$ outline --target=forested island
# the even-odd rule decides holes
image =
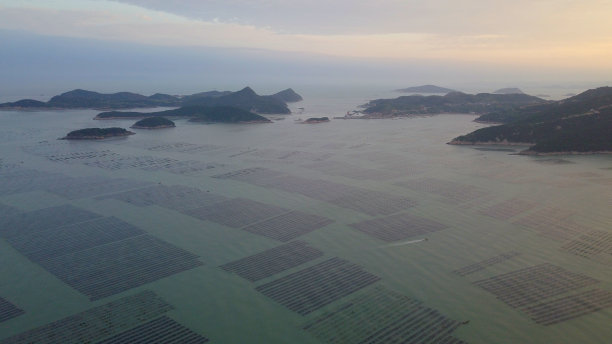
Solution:
[[[111,128],[88,128],[76,130],[70,132],[64,137],[61,139],[70,140],[96,140],[108,138],[112,137],[116,137],[127,136],[136,134],[123,128],[113,127]]]
[[[593,153],[612,152],[612,87],[602,87],[584,92],[576,96],[559,101],[549,102],[499,111],[494,112],[480,116],[477,120],[483,122],[493,122],[502,124],[477,130],[471,133],[453,139],[449,144],[487,144],[506,145],[519,144],[532,146],[520,154],[562,154],[575,153],[580,154]]]
[[[319,123],[330,122],[330,119],[327,117],[312,117],[314,118],[309,118],[303,122],[301,123],[308,124],[314,124]]]
[[[30,99],[25,99],[14,102],[0,104],[0,110],[38,110],[61,109],[120,109],[154,107],[174,107],[200,105],[205,106],[231,106],[262,114],[290,114],[287,103],[303,100],[301,96],[291,89],[287,89],[272,95],[264,96],[257,95],[250,87],[246,87],[238,92],[217,91],[202,92],[185,96],[177,96],[159,93],[149,96],[128,92],[122,92],[107,94],[78,89],[52,97],[47,103]]]
[[[382,118],[401,117],[415,115],[428,115],[448,113],[468,113],[483,114],[493,112],[506,111],[528,105],[545,103],[546,101],[540,98],[524,94],[500,94],[482,93],[474,95],[460,92],[452,92],[442,96],[437,95],[425,96],[417,95],[403,96],[392,99],[379,99],[373,100],[364,105],[363,118]]]
[[[194,122],[221,123],[268,123],[272,121],[260,115],[236,107],[224,106],[211,106],[193,105],[191,106],[186,106],[176,109],[154,112],[124,112],[118,111],[104,112],[97,115],[94,119],[122,119],[137,118],[160,117],[187,117]]]
[[[155,116],[153,117],[148,117],[141,120],[132,125],[131,128],[138,129],[151,129],[172,128],[176,126],[174,122],[163,117]]]

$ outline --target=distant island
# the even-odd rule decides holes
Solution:
[[[314,118],[309,118],[301,123],[308,124],[314,124],[319,123],[330,122],[330,119],[327,117],[321,117],[317,118],[313,117]]]
[[[163,117],[156,116],[152,117],[145,118],[135,123],[131,128],[138,129],[153,129],[168,128],[172,128],[176,126],[174,122]]]
[[[518,88],[502,88],[493,92],[493,94],[524,94],[524,92]]]
[[[362,106],[364,115],[358,118],[383,118],[398,117],[416,115],[430,115],[448,113],[459,113],[464,114],[468,113],[483,114],[498,111],[504,111],[528,105],[546,103],[543,99],[523,94],[498,94],[482,93],[474,95],[460,92],[452,92],[442,96],[437,95],[427,96],[415,95],[398,97],[393,99],[381,99],[373,100]]]
[[[265,96],[257,95],[250,87],[246,87],[238,92],[217,91],[202,92],[185,96],[176,96],[158,93],[151,96],[146,96],[129,92],[122,92],[110,94],[105,94],[78,89],[53,97],[47,102],[25,99],[14,102],[0,104],[0,110],[37,110],[60,109],[120,109],[154,107],[174,107],[200,105],[205,106],[231,106],[262,114],[287,114],[291,113],[286,103],[302,100],[301,96],[291,89],[284,90],[273,95]]]
[[[612,152],[612,87],[602,87],[590,90],[573,97],[559,101],[549,102],[487,114],[477,118],[482,122],[494,122],[503,124],[477,130],[471,133],[453,139],[449,144],[461,144],[528,145],[532,147],[520,154],[580,154]]]
[[[104,112],[97,115],[94,119],[120,119],[139,118],[160,117],[187,117],[194,122],[221,123],[270,123],[270,120],[260,115],[239,108],[227,106],[208,106],[194,105],[192,106],[186,106],[176,109],[154,112],[124,112],[118,111]]]
[[[117,137],[133,135],[134,133],[125,129],[116,127],[110,128],[88,128],[72,131],[70,132],[64,137],[61,139],[72,140],[98,140],[113,137]]]
[[[440,94],[446,94],[452,92],[456,92],[455,90],[447,88],[437,86],[433,85],[423,85],[421,86],[417,86],[400,89],[395,90],[396,92],[411,93],[419,93]]]

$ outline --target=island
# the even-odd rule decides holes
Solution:
[[[229,106],[210,106],[195,105],[191,106],[186,106],[176,109],[154,112],[124,112],[118,111],[104,112],[97,115],[94,119],[124,119],[139,118],[162,117],[181,117],[190,118],[192,122],[222,123],[270,123],[270,120],[258,114],[238,108]]]
[[[135,123],[131,128],[138,129],[151,129],[172,128],[176,126],[174,122],[163,117],[156,116],[152,117],[145,118]]]
[[[473,95],[460,92],[452,92],[442,96],[437,95],[427,96],[418,95],[404,96],[392,99],[381,99],[373,100],[362,106],[364,115],[359,117],[353,116],[349,118],[386,118],[401,117],[419,115],[429,115],[455,113],[460,114],[472,113],[477,114],[484,114],[496,111],[505,111],[528,105],[545,103],[546,100],[528,95],[524,94],[498,94],[482,93]]]
[[[317,117],[319,118],[314,117],[313,118],[309,118],[301,123],[308,124],[314,124],[319,123],[330,122],[330,119],[327,117]]]
[[[437,86],[433,85],[420,85],[422,86],[417,86],[399,89],[395,90],[396,92],[409,93],[419,93],[440,94],[445,94],[453,92],[457,92],[455,90],[447,88]]]
[[[130,92],[122,92],[107,94],[78,89],[52,97],[47,103],[30,99],[25,99],[14,102],[0,104],[0,110],[38,110],[61,109],[101,109],[116,110],[132,108],[173,107],[200,105],[207,106],[231,106],[262,114],[287,114],[291,113],[286,103],[301,100],[301,96],[289,88],[273,95],[263,96],[256,94],[250,87],[246,87],[237,92],[223,91],[215,91],[201,92],[185,96],[180,96],[158,93],[148,96]]]
[[[562,100],[518,108],[484,115],[477,119],[482,122],[494,122],[502,124],[476,130],[471,133],[453,139],[449,144],[466,145],[527,145],[531,147],[519,154],[529,154],[547,155],[556,154],[587,154],[612,152],[612,87],[602,87],[586,91],[576,96]]]
[[[60,139],[71,140],[97,140],[109,138],[114,137],[118,137],[127,136],[136,134],[123,128],[113,127],[111,128],[87,128],[73,131],[69,132],[66,136]]]

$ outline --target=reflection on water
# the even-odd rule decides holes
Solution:
[[[96,111],[0,112],[0,262],[0,339],[0,343],[21,343],[52,335],[74,342],[77,331],[93,341],[118,342],[147,335],[161,337],[181,332],[180,341],[228,343],[260,342],[275,343],[437,342],[452,343],[607,343],[612,336],[612,243],[610,198],[612,159],[608,156],[567,156],[553,159],[518,156],[514,148],[460,147],[443,144],[452,138],[482,126],[471,121],[474,116],[452,115],[395,120],[338,120],[316,125],[297,125],[297,117],[340,115],[363,100],[341,100],[334,104],[301,103],[305,113],[262,125],[201,125],[177,119],[177,128],[154,131],[140,130],[132,137],[98,142],[56,141],[70,130],[95,126],[130,126],[132,121],[92,121]]]

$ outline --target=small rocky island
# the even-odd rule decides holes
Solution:
[[[308,124],[314,124],[319,123],[330,122],[329,118],[327,117],[317,117],[319,118],[313,117],[314,118],[309,118],[301,123]]]
[[[118,137],[127,136],[136,134],[123,128],[115,127],[111,128],[88,128],[72,131],[62,138],[66,140],[97,140],[109,138],[114,137]]]
[[[400,89],[395,90],[396,92],[409,93],[419,93],[440,94],[445,94],[453,92],[457,92],[455,90],[434,85],[420,85],[422,86],[417,86]]]
[[[156,116],[152,117],[145,118],[135,123],[131,128],[138,129],[151,129],[172,128],[176,126],[174,122],[163,117]]]

